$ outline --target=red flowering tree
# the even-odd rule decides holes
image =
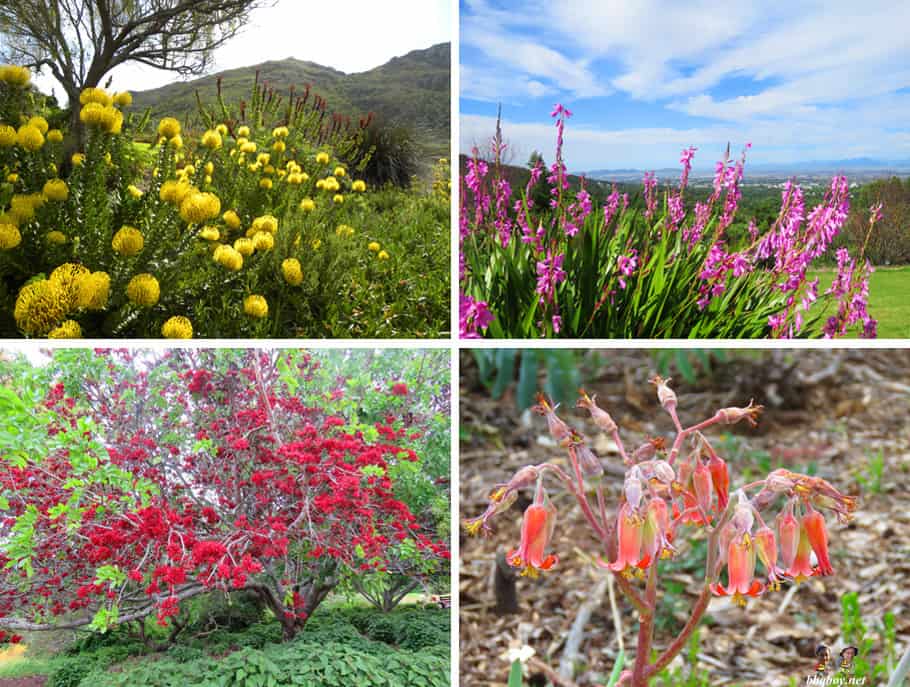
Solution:
[[[418,460],[402,418],[391,416],[367,426],[360,417],[325,411],[346,394],[341,386],[327,387],[317,361],[303,353],[214,350],[176,350],[166,352],[56,351],[54,363],[21,385],[20,396],[0,386],[0,411],[11,421],[0,437],[0,630],[11,631],[88,627],[99,630],[154,615],[165,626],[179,613],[182,600],[205,593],[249,589],[276,615],[288,640],[303,628],[308,617],[345,576],[388,569],[390,551],[406,544],[419,560],[447,560],[449,551],[395,494],[394,466]],[[50,377],[53,384],[43,394],[40,387]]]

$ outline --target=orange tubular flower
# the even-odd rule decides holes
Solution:
[[[808,538],[809,542],[817,557],[818,561],[818,565],[815,574],[822,576],[832,575],[834,571],[829,559],[826,531],[824,517],[809,506],[809,512],[802,519],[802,527]]]
[[[754,539],[757,553],[768,574],[768,588],[774,590],[779,590],[780,586],[780,571],[777,567],[777,555],[778,555],[776,538],[774,532],[766,526],[762,526],[755,534]]]
[[[628,503],[624,503],[619,511],[617,527],[618,535],[618,553],[617,560],[607,565],[609,569],[617,572],[628,573],[628,567],[647,567],[640,564],[648,562],[642,560],[643,530],[643,520]]]
[[[723,587],[720,583],[714,584],[713,589],[714,593],[723,596],[733,595],[735,604],[745,605],[745,596],[755,597],[760,595],[764,590],[764,585],[754,578],[755,558],[756,554],[753,542],[749,534],[745,533],[733,538],[730,542],[727,555],[728,581],[727,587]]]
[[[799,524],[793,515],[792,508],[792,502],[788,502],[784,510],[778,515],[777,520],[778,533],[781,546],[781,561],[784,567],[789,569],[793,564],[796,557],[799,544]]]
[[[799,531],[799,540],[795,557],[792,563],[785,573],[788,577],[792,577],[797,583],[803,582],[813,575],[814,571],[811,565],[810,555],[812,548],[810,542],[808,533],[804,521]]]
[[[522,568],[520,575],[534,578],[538,577],[540,570],[550,570],[559,560],[554,554],[546,555],[546,549],[555,526],[556,514],[555,509],[543,504],[535,503],[526,509],[522,522],[520,547],[508,553],[507,559],[513,567]]]
[[[693,483],[697,504],[707,518],[710,520],[710,516],[708,512],[711,506],[712,498],[712,477],[708,468],[698,459],[693,475]]]
[[[714,488],[718,496],[718,509],[720,513],[726,508],[729,498],[729,475],[725,461],[712,452],[708,464],[708,468]]]

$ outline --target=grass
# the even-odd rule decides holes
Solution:
[[[910,339],[910,300],[907,296],[910,291],[910,265],[900,267],[879,267],[870,279],[870,290],[869,311],[872,317],[878,320],[878,338]],[[809,279],[820,278],[819,292],[823,293],[833,281],[836,271],[832,269],[815,271],[809,274]],[[857,330],[852,336],[859,335]]]

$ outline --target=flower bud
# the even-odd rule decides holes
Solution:
[[[712,489],[711,476],[707,467],[698,459],[693,475],[693,483],[695,494],[697,504],[706,517],[709,517],[708,512],[711,506],[712,498]]]
[[[763,405],[754,406],[751,399],[749,405],[744,408],[736,408],[734,407],[722,409],[718,413],[721,417],[721,421],[727,424],[735,424],[744,419],[753,427],[757,426],[757,418],[763,410]]]
[[[582,475],[587,478],[594,479],[601,477],[604,471],[603,467],[599,458],[594,454],[592,450],[585,445],[583,444],[576,447],[576,454]]]
[[[618,426],[607,412],[596,405],[596,395],[589,397],[585,391],[580,391],[581,396],[576,403],[577,407],[586,408],[589,412],[592,419],[599,428],[606,433],[610,434],[618,430]]]
[[[659,401],[663,408],[670,412],[676,408],[677,404],[677,397],[674,391],[670,389],[668,385],[671,380],[667,379],[665,380],[658,375],[655,375],[648,381],[657,387],[657,392]]]
[[[624,484],[624,493],[626,500],[630,507],[636,510],[639,508],[642,495],[642,483],[640,473],[638,469],[634,467],[627,473]]]
[[[726,507],[728,502],[729,486],[729,476],[726,463],[712,451],[708,466],[710,472],[713,485],[718,497],[718,510],[723,511]]]
[[[793,514],[792,509],[793,505],[790,501],[778,516],[776,520],[780,545],[781,556],[780,557],[783,567],[788,568],[792,566],[796,556],[799,543],[799,525]]]
[[[555,413],[556,407],[552,406],[542,394],[538,394],[538,404],[531,409],[535,412],[546,417],[550,434],[557,441],[562,441],[570,436],[570,429]]]

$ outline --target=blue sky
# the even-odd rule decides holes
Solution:
[[[754,144],[748,159],[755,163],[782,163],[862,157],[909,159],[910,145],[910,2],[803,1],[777,2],[718,0],[460,0],[460,66],[461,153],[485,143],[494,131],[497,104],[502,102],[505,139],[512,145],[514,163],[523,164],[532,150],[541,150],[548,161],[552,159],[555,135],[549,115],[555,102],[564,103],[573,113],[566,130],[566,160],[571,170],[631,167],[645,169],[677,166],[681,149],[697,145],[695,167],[711,167],[730,141],[736,154],[746,141]]]

